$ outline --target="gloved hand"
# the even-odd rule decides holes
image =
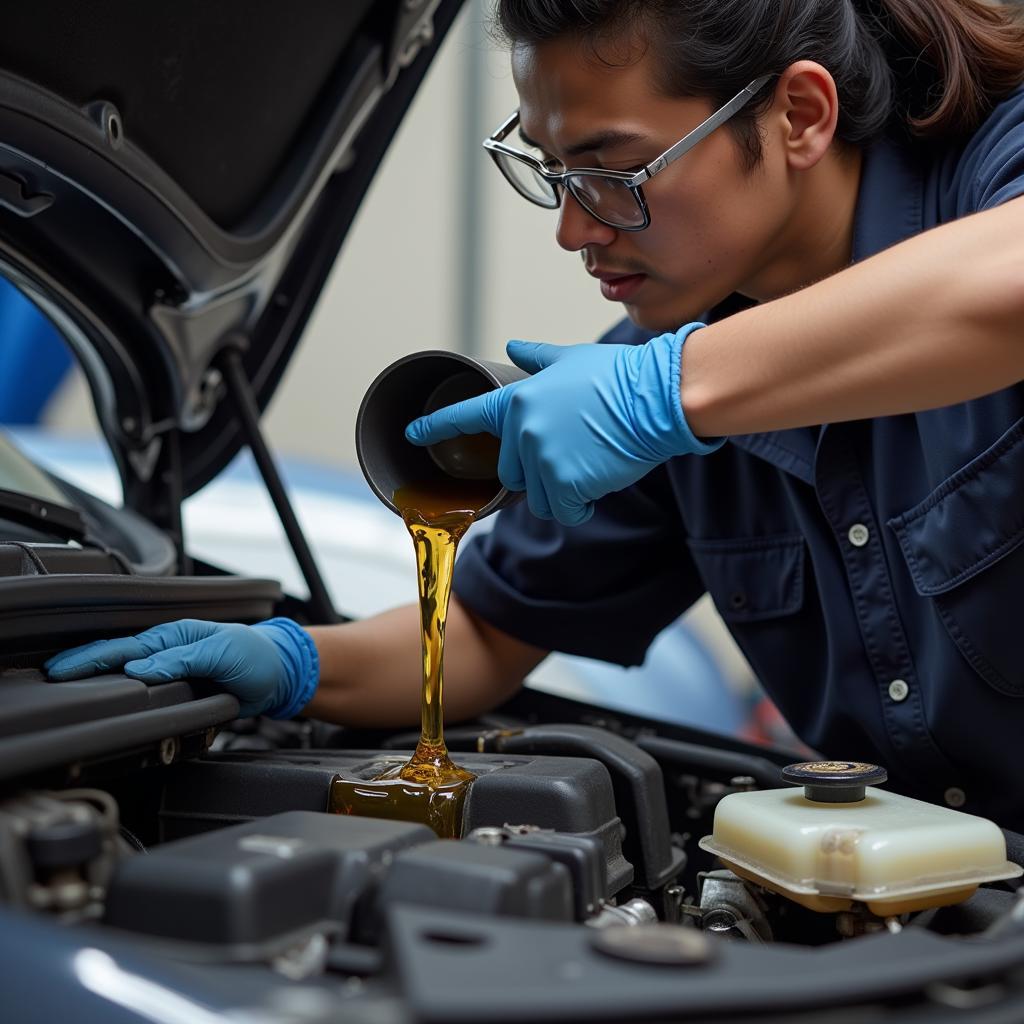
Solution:
[[[510,490],[526,491],[530,510],[539,518],[554,519],[567,526],[584,524],[593,515],[593,502],[606,494],[627,487],[670,458],[685,454],[708,454],[724,444],[724,438],[706,444],[694,436],[686,422],[680,398],[680,360],[685,339],[704,324],[696,323],[638,346],[594,344],[561,346],[513,341],[506,348],[511,361],[534,376],[446,408],[410,423],[405,437],[416,445],[428,445],[460,435],[487,432],[502,439],[497,472],[503,485]]]
[[[52,681],[67,681],[105,672],[122,670],[125,674],[150,684],[184,678],[201,678],[214,680],[239,699],[241,718],[264,714],[274,718],[288,718],[296,716],[314,695],[319,677],[319,657],[314,643],[309,634],[289,618],[275,618],[250,626],[187,619],[159,625],[138,635],[90,643],[53,656],[43,666]]]

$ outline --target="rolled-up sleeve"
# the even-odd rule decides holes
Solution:
[[[572,528],[534,517],[524,502],[501,513],[492,531],[470,541],[456,565],[454,588],[459,600],[478,616],[513,636],[542,649],[586,656],[628,666],[640,664],[653,638],[701,595],[704,589],[689,556],[665,472],[660,468],[629,489],[601,499],[590,522]]]
[[[993,208],[1024,194],[1024,90],[1019,90],[995,107],[985,122],[966,145],[955,164],[953,182],[958,191],[957,216]]]

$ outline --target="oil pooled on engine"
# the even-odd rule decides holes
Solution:
[[[420,740],[410,761],[366,782],[337,779],[332,785],[329,808],[332,812],[427,823],[441,838],[454,838],[460,835],[463,804],[474,774],[454,764],[448,754],[443,737],[443,661],[445,628],[457,545],[479,512],[495,495],[495,481],[453,479],[403,487],[392,496],[414,541],[417,562],[423,669]]]

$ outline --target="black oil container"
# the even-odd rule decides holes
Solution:
[[[427,351],[403,357],[381,372],[366,391],[357,416],[355,441],[358,460],[371,489],[389,509],[399,514],[391,498],[400,487],[454,478],[493,481],[494,496],[475,517],[479,519],[517,500],[521,495],[505,490],[497,476],[498,441],[484,434],[462,437],[425,447],[415,446],[405,439],[405,426],[418,417],[524,378],[525,372],[513,366],[474,359],[455,352]]]

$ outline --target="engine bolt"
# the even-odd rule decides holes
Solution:
[[[718,909],[712,911],[704,916],[703,923],[704,930],[719,933],[726,933],[733,930],[737,924],[737,919],[735,915],[729,911],[722,909]]]
[[[664,906],[665,918],[668,923],[680,923],[682,916],[682,907],[685,896],[684,888],[679,884],[666,886],[664,893]]]

